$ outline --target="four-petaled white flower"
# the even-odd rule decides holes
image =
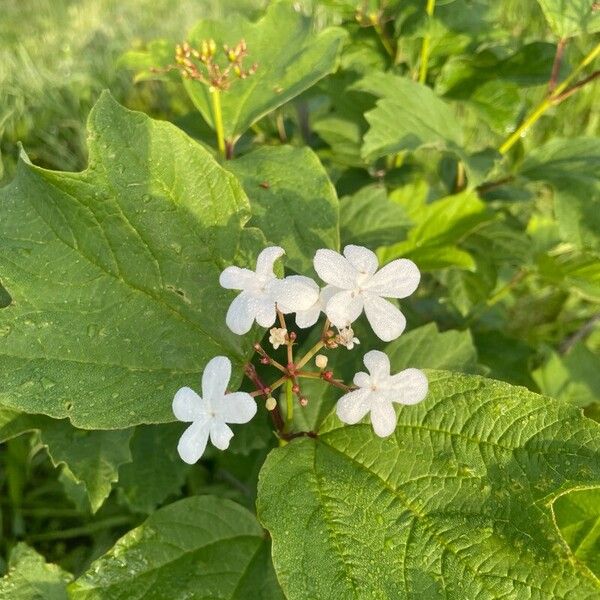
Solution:
[[[275,327],[270,329],[270,334],[269,341],[272,345],[275,350],[286,343],[287,329],[283,328],[277,328]]]
[[[178,420],[192,423],[182,435],[178,444],[178,452],[183,461],[191,465],[199,460],[204,452],[209,436],[213,445],[221,450],[226,450],[234,433],[226,423],[240,424],[249,422],[257,412],[256,403],[249,393],[243,392],[225,393],[231,376],[231,361],[223,356],[217,356],[207,363],[202,376],[202,398],[189,387],[182,387],[175,395],[172,406],[174,414]]]
[[[337,344],[345,347],[349,350],[353,349],[355,345],[360,344],[360,342],[358,338],[354,336],[354,332],[351,327],[347,327],[340,330],[338,334],[335,336],[334,340]]]
[[[348,424],[356,424],[370,412],[372,425],[376,434],[381,437],[387,437],[394,432],[397,421],[393,403],[409,405],[418,403],[424,399],[428,390],[428,381],[423,372],[414,368],[406,369],[395,375],[390,375],[390,363],[387,355],[382,352],[374,350],[364,355],[364,363],[370,374],[361,371],[354,376],[354,383],[358,388],[342,396],[336,405],[336,412],[341,421]]]
[[[367,318],[375,334],[384,341],[390,341],[396,338],[403,332],[406,325],[406,319],[396,306],[384,298],[403,298],[412,294],[419,284],[420,273],[416,265],[408,259],[396,259],[378,270],[379,264],[375,253],[364,247],[349,245],[343,249],[343,255],[328,249],[317,250],[314,260],[315,269],[321,279],[337,289],[327,302],[325,312],[331,323],[339,328],[347,327],[360,316],[364,309]]]
[[[285,253],[281,247],[266,247],[258,256],[255,271],[235,266],[227,267],[220,275],[220,285],[227,289],[242,290],[232,302],[226,316],[226,324],[235,334],[242,335],[250,330],[254,321],[263,327],[270,327],[276,321],[276,305],[284,312],[294,312],[307,309],[315,303],[318,297],[318,289],[314,289],[315,284],[310,278],[302,276],[291,276],[278,280],[273,271],[274,262]]]

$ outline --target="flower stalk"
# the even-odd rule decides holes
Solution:
[[[226,156],[226,148],[225,143],[223,122],[220,93],[220,90],[214,87],[210,87],[209,92],[211,97],[213,112],[213,118],[217,139],[218,151],[224,156]]]
[[[423,84],[427,83],[426,82],[430,52],[431,37],[428,31],[424,36],[422,44],[419,68],[418,82]],[[434,13],[436,0],[427,0],[426,11],[430,25]]]
[[[575,91],[581,88],[586,83],[596,78],[594,74],[581,82],[570,87],[582,70],[592,63],[594,59],[600,55],[600,43],[598,43],[582,60],[570,75],[562,82],[549,91],[548,95],[538,104],[527,118],[523,122],[505,141],[499,148],[499,152],[504,155],[515,145],[520,138],[524,136],[531,126],[535,124],[544,113],[551,107],[558,104],[570,96]]]

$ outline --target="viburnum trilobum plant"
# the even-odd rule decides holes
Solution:
[[[191,423],[178,442],[178,453],[185,462],[192,464],[198,461],[204,453],[208,440],[221,451],[227,448],[234,434],[227,423],[240,424],[249,422],[257,412],[256,397],[264,396],[266,409],[270,412],[278,437],[284,441],[303,436],[316,437],[313,431],[290,431],[294,394],[302,408],[310,401],[301,392],[299,379],[318,379],[343,391],[336,407],[336,414],[343,423],[355,424],[369,414],[375,435],[385,438],[394,432],[396,425],[394,402],[409,405],[422,401],[427,396],[428,380],[422,371],[412,367],[391,375],[389,360],[385,353],[375,350],[367,351],[363,360],[368,372],[356,372],[352,385],[334,377],[333,371],[327,369],[327,356],[317,353],[322,349],[331,350],[342,347],[351,351],[359,344],[351,325],[364,312],[375,334],[384,341],[390,341],[401,335],[406,325],[406,319],[400,310],[385,298],[403,299],[415,292],[420,280],[420,272],[412,261],[405,259],[394,260],[380,269],[376,254],[363,246],[347,245],[342,254],[328,249],[317,250],[313,262],[315,271],[326,284],[322,289],[310,277],[295,275],[279,278],[274,273],[274,262],[285,254],[284,250],[276,246],[266,248],[258,255],[255,271],[230,265],[220,275],[220,285],[227,289],[240,290],[227,311],[226,324],[237,335],[247,334],[255,323],[269,329],[269,342],[275,350],[285,345],[287,349],[287,364],[278,363],[257,341],[254,346],[262,364],[271,366],[278,371],[278,377],[271,384],[265,384],[251,363],[245,364],[245,374],[257,388],[252,392],[227,392],[232,369],[228,357],[218,356],[208,362],[202,376],[202,397],[187,386],[178,390],[173,401],[173,412],[178,420]],[[295,314],[297,327],[305,329],[316,325],[322,312],[326,316],[319,341],[303,356],[295,359],[293,350],[298,335],[287,327],[286,315]],[[286,385],[286,421],[272,392]],[[314,357],[317,370],[307,370],[307,366]]]

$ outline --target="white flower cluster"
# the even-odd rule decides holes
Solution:
[[[343,346],[350,350],[359,342],[352,329],[352,324],[363,312],[376,335],[386,343],[395,339],[405,330],[406,320],[396,305],[387,300],[404,298],[415,292],[421,276],[416,265],[408,259],[394,260],[380,269],[376,254],[364,247],[347,245],[342,254],[326,249],[318,250],[314,258],[314,269],[325,284],[322,288],[310,278],[298,275],[279,278],[274,274],[274,263],[286,253],[279,247],[268,247],[258,255],[255,271],[230,265],[220,274],[221,287],[240,291],[227,311],[226,324],[235,334],[242,335],[250,331],[254,323],[265,328],[273,327],[278,316],[294,313],[297,327],[304,328],[314,326],[322,312],[338,332],[329,342],[329,347]],[[216,357],[207,364],[202,377],[202,398],[188,387],[180,388],[173,401],[173,411],[178,420],[191,423],[178,444],[179,454],[185,462],[194,463],[202,456],[209,438],[218,449],[227,449],[233,433],[226,423],[247,423],[256,414],[256,403],[252,395],[245,392],[225,393],[231,374],[231,362],[225,357]],[[369,413],[375,434],[382,437],[390,436],[396,428],[396,414],[392,403],[416,404],[427,395],[428,384],[425,375],[417,369],[408,369],[391,376],[389,358],[379,350],[365,353],[364,363],[369,373],[360,372],[355,375],[353,387],[338,385],[348,391],[338,401],[336,412],[342,422],[356,424]],[[285,327],[275,327],[270,330],[270,342],[275,349],[290,343],[290,335]],[[327,363],[326,356],[318,355],[316,365],[323,369]],[[275,410],[276,404],[270,396],[267,401],[268,410]],[[302,397],[301,406],[307,402]]]
[[[254,321],[263,327],[271,327],[276,321],[276,307],[284,314],[295,313],[297,327],[306,328],[313,326],[323,311],[331,323],[340,330],[348,328],[364,312],[374,332],[381,340],[389,342],[396,338],[405,330],[406,319],[399,309],[385,298],[401,299],[411,295],[416,289],[420,280],[419,270],[412,261],[405,259],[394,260],[380,270],[376,254],[364,247],[349,245],[343,249],[343,255],[328,249],[318,249],[314,258],[314,269],[326,285],[322,289],[310,278],[298,275],[277,279],[273,271],[274,262],[285,253],[281,247],[269,247],[262,251],[258,257],[255,271],[232,266],[225,269],[221,274],[220,283],[222,287],[241,291],[229,307],[226,320],[228,327],[235,333],[241,335],[249,331]]]

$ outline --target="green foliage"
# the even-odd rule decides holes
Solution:
[[[8,573],[5,578],[0,579],[0,600],[67,600],[68,597],[66,587],[72,576],[55,565],[47,564],[42,556],[24,543],[20,543],[15,546],[10,555],[8,567]]]
[[[600,575],[600,489],[590,489],[571,492],[558,498],[553,506],[557,523],[562,535],[576,558],[588,567],[596,576]]]
[[[105,94],[90,116],[90,166],[81,174],[53,173],[22,162],[16,182],[0,191],[1,218],[0,237],[2,278],[14,301],[0,316],[4,355],[0,368],[4,382],[0,397],[3,404],[20,410],[42,412],[56,418],[69,417],[77,427],[117,427],[172,420],[170,406],[163,401],[181,385],[195,381],[207,360],[216,354],[230,355],[239,366],[249,352],[250,343],[228,332],[222,324],[231,295],[217,285],[220,270],[232,261],[250,233],[243,227],[250,217],[249,203],[237,181],[215,163],[208,153],[172,126],[126,111]],[[69,313],[59,306],[69,301]]]
[[[600,430],[600,216],[599,10],[585,0],[451,0],[435,3],[430,15],[423,0],[182,0],[41,0],[35,3],[4,3],[0,28],[0,176],[6,185],[0,189],[0,576],[0,600],[90,600],[188,598],[425,598],[597,598],[600,594]],[[290,360],[285,346],[274,349],[264,328],[233,336],[224,321],[235,292],[219,287],[219,274],[229,265],[254,269],[258,253],[269,244],[285,248],[276,273],[314,276],[312,258],[319,248],[340,250],[348,244],[369,246],[383,265],[398,258],[413,259],[422,274],[418,291],[398,302],[408,329],[390,344],[377,339],[364,315],[353,322],[354,349],[336,343],[337,328],[299,329],[289,315],[285,327],[295,333],[292,363],[308,352],[298,383],[273,390],[284,425],[257,387],[275,384]],[[185,424],[173,423],[172,398],[182,385],[201,391],[203,367],[217,354],[231,358],[233,373],[227,389],[254,392],[258,412],[249,423],[232,425],[234,436],[226,452],[210,445],[197,465],[183,464],[176,449]],[[422,404],[395,407],[399,423],[392,437],[378,438],[367,420],[343,427],[335,415],[336,404],[373,348],[387,353],[393,374],[408,368],[426,369],[431,389]],[[212,38],[221,66],[228,64],[222,48],[246,41],[245,69],[256,63],[256,72],[230,81],[217,95],[171,68],[185,35],[194,47]],[[264,348],[278,363],[260,360]]]
[[[599,486],[600,471],[594,458],[600,449],[597,425],[584,418],[576,408],[508,385],[476,377],[429,371],[430,391],[427,399],[417,406],[400,408],[396,434],[383,440],[373,436],[370,424],[341,427],[334,417],[326,422],[318,439],[297,441],[271,454],[261,472],[258,503],[259,517],[272,534],[275,569],[287,598],[439,597],[518,597],[591,598],[598,594],[599,584],[584,567],[571,560],[552,518],[550,503],[561,494],[579,486]]]
[[[409,232],[407,240],[382,249],[379,254],[384,262],[400,257],[407,257],[416,262],[422,270],[435,270],[450,266],[457,266],[472,270],[475,266],[473,258],[467,251],[457,246],[468,234],[480,224],[492,218],[475,192],[463,192],[431,203],[412,208],[410,215],[415,222]]]
[[[280,599],[282,595],[269,563],[268,543],[259,524],[251,513],[231,501],[209,496],[188,498],[172,504],[152,514],[140,527],[129,532],[104,556],[94,563],[91,568],[69,587],[69,597],[74,600],[113,599],[160,599],[169,597],[205,598],[223,596],[234,599],[255,598],[261,600]]]
[[[190,467],[182,462],[177,455],[176,448],[177,442],[181,434],[181,426],[174,424],[156,426],[141,426],[136,429],[131,442],[131,460],[120,466],[118,477],[118,487],[125,503],[134,511],[150,514],[171,495],[177,495],[183,486]]]
[[[306,273],[312,269],[312,260],[317,249],[324,247],[337,249],[339,245],[338,220],[338,203],[335,190],[317,157],[310,150],[285,146],[276,148],[263,147],[227,163],[226,167],[238,177],[250,201],[252,216],[249,225],[262,229],[270,243],[284,247],[287,253],[286,266],[300,273]],[[310,180],[310,187],[304,184]]]
[[[600,15],[590,2],[586,0],[537,0],[541,6],[545,16],[554,33],[561,38],[565,38],[576,35],[584,34],[588,34],[600,31]]]
[[[415,150],[425,145],[442,149],[462,145],[462,135],[460,127],[454,118],[450,107],[440,99],[427,87],[409,80],[388,74],[378,73],[365,78],[356,85],[357,89],[368,92],[379,97],[376,108],[365,115],[370,127],[365,137],[362,152],[365,158],[372,159],[406,150]],[[388,125],[392,122],[398,123],[393,129]]]

